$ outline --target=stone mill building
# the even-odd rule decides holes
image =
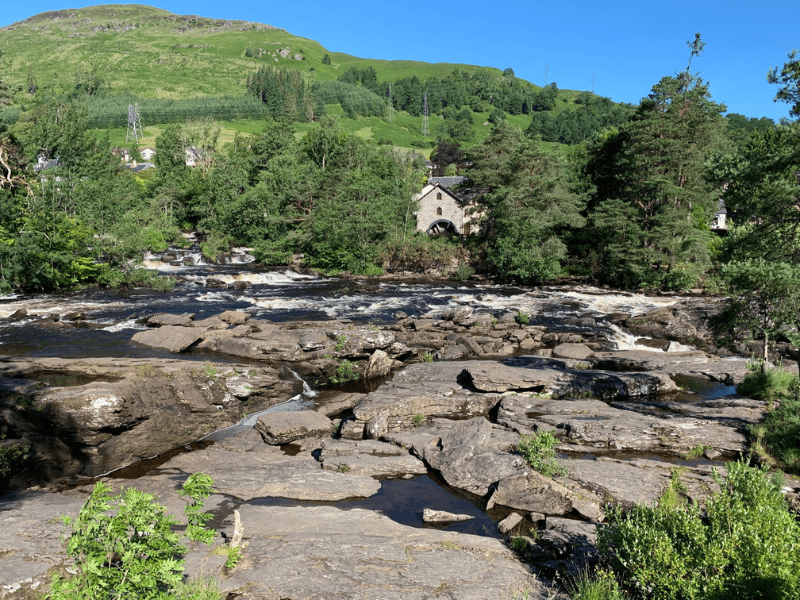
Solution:
[[[471,214],[472,203],[459,197],[449,189],[464,181],[465,177],[431,177],[420,193],[414,198],[419,201],[420,207],[416,214],[417,222],[417,229],[432,235],[444,233],[459,235],[467,235],[476,231],[475,224],[476,215]]]

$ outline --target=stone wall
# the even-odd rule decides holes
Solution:
[[[426,185],[419,197],[420,207],[417,213],[417,229],[424,232],[437,220],[447,220],[452,222],[459,234],[465,233],[463,226],[471,220],[467,212],[452,194],[445,189],[438,186]]]

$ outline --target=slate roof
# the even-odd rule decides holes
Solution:
[[[428,183],[433,185],[438,184],[445,188],[453,187],[461,183],[467,179],[463,176],[454,176],[452,177],[431,177],[428,179]]]

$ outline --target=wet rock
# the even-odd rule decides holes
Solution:
[[[636,344],[639,345],[644,346],[665,352],[669,350],[673,343],[672,341],[663,339],[643,338],[636,338]]]
[[[149,326],[161,327],[164,326],[188,326],[194,319],[194,313],[175,314],[165,313],[159,313],[151,316],[147,318],[146,323]]]
[[[563,343],[565,344],[560,344],[554,348],[552,354],[554,357],[581,360],[587,359],[593,355],[593,350],[584,344],[576,343]]]
[[[26,308],[20,308],[13,312],[8,318],[10,320],[21,320],[28,316],[28,312]]]
[[[201,340],[206,332],[203,328],[175,326],[168,325],[154,329],[138,332],[132,337],[132,341],[149,347],[165,349],[173,353],[181,353]]]
[[[378,378],[386,376],[391,370],[394,362],[387,353],[382,350],[378,349],[374,351],[370,357],[364,372],[364,378],[369,379]]]
[[[225,289],[228,287],[227,283],[223,280],[217,278],[209,277],[205,281],[205,286],[213,288],[221,288]]]
[[[350,417],[351,418],[345,419],[341,422],[339,434],[344,438],[350,440],[363,440],[365,433],[365,423],[356,421],[354,418]]]
[[[279,411],[266,414],[259,417],[255,427],[267,443],[273,445],[282,445],[300,439],[325,434],[330,435],[331,429],[331,420],[316,411],[303,410],[305,411]]]
[[[243,290],[248,289],[252,287],[252,282],[239,280],[231,283],[230,286],[231,289],[239,290]]]
[[[505,534],[512,530],[516,527],[523,522],[524,518],[520,515],[516,513],[512,513],[504,519],[498,523],[498,528],[501,534]]]
[[[423,521],[427,523],[448,523],[461,522],[471,520],[475,517],[464,514],[456,514],[444,511],[440,511],[427,508],[423,508]]]
[[[243,324],[247,322],[250,318],[250,314],[240,311],[225,311],[218,316],[223,321],[230,324]]]
[[[77,311],[66,314],[62,318],[62,320],[67,321],[81,321],[86,319],[86,314],[82,311]]]

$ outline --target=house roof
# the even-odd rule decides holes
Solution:
[[[146,162],[138,163],[134,166],[133,163],[128,163],[123,166],[129,169],[133,173],[139,173],[149,168],[155,168],[154,163]]]
[[[448,188],[453,187],[461,183],[467,179],[463,176],[454,176],[452,177],[430,177],[427,181],[431,184],[439,184],[444,188]]]
[[[47,170],[55,168],[62,165],[57,158],[55,159],[51,159],[38,164],[34,166],[34,171],[38,172]]]

